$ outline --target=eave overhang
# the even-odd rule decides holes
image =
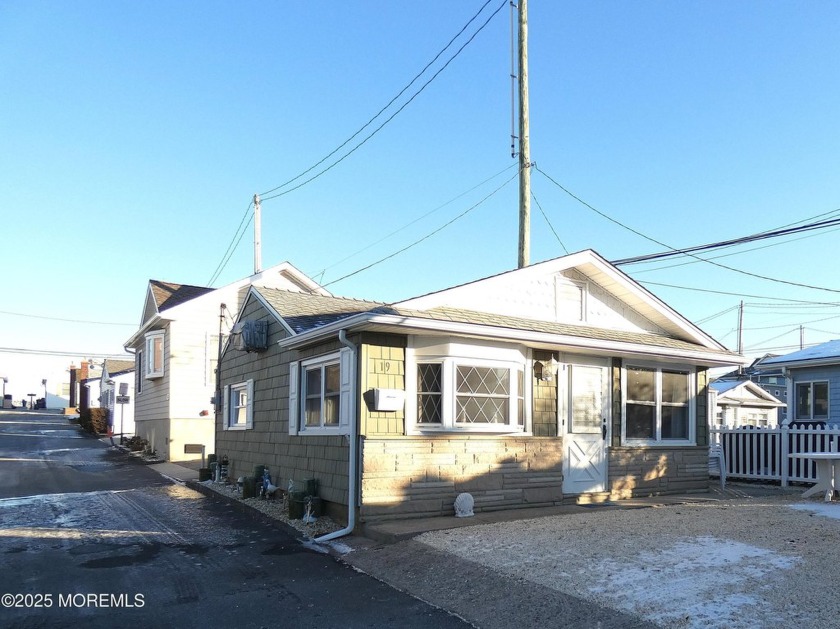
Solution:
[[[579,352],[595,355],[631,357],[664,360],[676,362],[682,361],[709,367],[715,367],[750,364],[750,360],[740,355],[698,347],[697,349],[671,348],[653,343],[647,344],[517,329],[513,328],[474,324],[382,313],[363,313],[278,341],[278,346],[290,349],[305,347],[336,335],[343,329],[349,332],[371,331],[401,334],[451,335],[479,339],[521,343],[533,348],[557,351]]]

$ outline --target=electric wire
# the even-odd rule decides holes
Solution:
[[[732,307],[731,307],[724,310],[715,314],[708,316],[695,322],[695,324],[699,325],[715,319],[719,317],[734,311],[741,307],[737,305]]]
[[[505,187],[518,176],[518,171],[512,177],[508,179],[498,187],[483,198],[443,225],[408,245],[368,265],[322,285],[324,287],[332,285],[356,275],[392,258],[414,247],[440,232],[471,212],[478,207],[483,204]]]
[[[812,285],[774,278],[724,265],[695,255],[687,250],[679,250],[640,232],[610,217],[571,192],[534,164],[535,169],[555,185],[577,201],[604,218],[641,237],[668,249],[676,255],[687,255],[717,267],[754,278],[781,284],[840,294],[840,289],[836,289]],[[610,263],[618,267],[623,261],[613,261]]]
[[[492,0],[487,0],[481,7],[447,44],[417,74],[383,107],[361,127],[341,144],[317,162],[291,179],[269,190],[260,194],[260,196],[268,195],[285,187],[309,173],[342,149],[368,127],[396,101],[423,75],[464,32],[478,17]]]
[[[213,273],[210,279],[207,283],[207,286],[212,286],[224,269],[236,248],[241,240],[242,236],[253,218],[253,214],[249,214],[253,203],[253,198],[249,203],[226,251]],[[244,223],[251,215],[247,224]]]
[[[532,191],[531,196],[549,227],[563,250],[565,254],[569,254],[568,250],[560,238],[553,226],[549,218],[539,202]]]
[[[113,322],[109,322],[86,320],[73,319],[47,316],[9,311],[0,311],[0,314],[36,319],[73,323],[116,326],[129,327],[136,327],[136,324]]]
[[[77,352],[57,350],[45,350],[21,348],[4,347],[0,347],[0,353],[13,353],[33,355],[40,355],[64,357],[77,357],[82,356],[90,358],[94,358],[130,360],[135,359],[134,355],[128,354],[112,354],[84,352]]]
[[[463,51],[500,11],[505,6],[505,0],[450,58],[405,102],[391,115],[362,140],[336,161],[307,179],[292,187],[263,197],[263,201],[271,200],[286,195],[312,182],[342,162],[365,144],[397,116],[439,76]]]
[[[442,204],[411,221],[361,249],[324,268],[320,272],[314,275],[321,277],[329,270],[366,251],[419,222],[451,204],[484,185],[517,165],[518,164],[510,164],[501,170],[465,191],[461,193]]]
[[[840,302],[823,302],[808,300],[795,300],[785,297],[777,297],[761,295],[755,295],[728,291],[682,286],[665,283],[635,280],[640,284],[646,286],[657,286],[704,293],[727,295],[731,296],[761,299],[777,299],[781,301],[799,303],[808,305],[827,306],[839,306]]]
[[[719,255],[708,257],[708,260],[716,260],[770,248],[803,240],[812,238],[823,235],[822,233],[813,233],[797,238],[792,238],[783,242],[772,243]],[[694,264],[704,261],[704,259],[697,258],[668,265],[655,267],[647,269],[634,269],[633,273],[636,275],[643,273],[647,273],[670,269],[677,268]],[[831,229],[824,233],[831,233],[839,229]]]

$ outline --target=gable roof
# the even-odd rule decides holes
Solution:
[[[762,362],[762,366],[791,367],[806,367],[811,366],[840,364],[840,340],[833,340],[788,354],[768,359]]]
[[[253,286],[250,294],[256,294],[273,312],[276,316],[284,321],[290,330],[297,335],[380,307],[383,303],[338,297],[300,293],[278,289]]]
[[[531,306],[545,291],[555,287],[547,285],[559,277],[571,277],[576,273],[608,295],[631,315],[653,332],[695,343],[711,349],[728,351],[718,342],[661,300],[592,250],[586,250],[503,273],[401,302],[397,306],[423,310],[443,306],[477,309],[474,304],[481,303],[481,310],[502,314],[511,314],[511,304],[520,301],[519,315],[544,320]]]
[[[733,381],[730,380],[724,381],[715,380],[709,384],[710,388],[717,392],[719,401],[725,401],[731,404],[760,406],[765,407],[783,407],[787,404],[780,400],[768,392],[759,385],[749,380]]]
[[[130,372],[135,370],[135,363],[133,360],[109,359],[105,359],[105,369],[110,377],[112,376]]]
[[[329,292],[288,262],[284,262],[219,288],[214,288],[167,282],[159,280],[150,280],[147,291],[140,327],[124,344],[125,348],[134,345],[144,333],[165,321],[177,319],[181,312],[180,307],[202,309],[206,306],[215,312],[218,308],[220,299],[207,296],[214,292],[223,299],[232,313],[237,313],[248,287],[255,285],[287,289],[291,291],[299,291],[311,294],[329,296]],[[211,299],[217,299],[215,304],[206,303]]]
[[[176,306],[212,291],[212,288],[182,284],[178,284],[156,280],[150,280],[149,285],[149,290],[158,312],[162,312]]]
[[[592,251],[580,253],[389,305],[347,300],[340,303],[353,304],[336,311],[289,315],[280,311],[294,335],[279,342],[284,346],[299,346],[328,335],[337,334],[339,329],[368,330],[406,334],[456,335],[523,343],[542,348],[655,357],[665,356],[710,365],[745,364],[744,358],[721,345]],[[597,285],[601,299],[599,306],[607,313],[605,318],[619,325],[564,322],[554,314],[556,281],[566,285],[582,277]]]

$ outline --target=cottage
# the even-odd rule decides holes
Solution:
[[[762,367],[769,369],[781,369],[787,380],[787,415],[792,423],[798,423],[840,426],[840,340],[834,340],[781,356],[773,357],[762,362]]]
[[[767,428],[775,428],[780,425],[779,411],[785,408],[786,404],[769,393],[760,385],[750,380],[715,380],[710,385],[713,402],[712,407],[714,411],[714,424],[718,426],[738,427],[747,426]]]
[[[453,500],[464,491],[472,495],[477,511],[699,490],[708,488],[708,368],[744,364],[742,357],[732,353],[592,251],[585,251],[390,305],[252,286],[237,319],[242,328],[265,331],[264,342],[227,342],[219,365],[224,403],[217,414],[216,452],[229,458],[232,476],[250,475],[256,465],[267,465],[277,485],[317,478],[320,497],[332,515],[369,522],[385,518],[453,514]]]
[[[146,293],[140,327],[125,343],[125,349],[136,356],[134,396],[134,416],[136,434],[148,441],[151,449],[162,459],[175,461],[186,460],[195,457],[188,445],[203,444],[208,452],[213,451],[215,438],[213,400],[217,389],[216,374],[219,335],[229,331],[249,286],[254,285],[279,288],[292,292],[311,292],[315,294],[329,294],[315,282],[288,263],[283,263],[218,289],[150,280]]]

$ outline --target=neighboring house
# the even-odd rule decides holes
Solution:
[[[835,426],[840,425],[840,340],[833,340],[825,343],[784,355],[765,360],[763,364],[766,368],[780,369],[787,379],[787,410],[791,423],[815,423]]]
[[[103,364],[100,388],[101,392],[99,399],[100,407],[109,409],[109,421],[114,435],[129,437],[135,434],[134,410],[135,362],[131,360],[124,360],[106,359]]]
[[[464,491],[474,495],[476,511],[708,489],[708,368],[744,363],[742,356],[732,353],[592,251],[585,251],[391,305],[252,287],[237,320],[244,337],[226,343],[219,368],[225,401],[217,417],[216,454],[229,457],[231,477],[250,475],[255,465],[267,465],[276,485],[286,488],[290,482],[316,478],[323,503],[335,518],[349,517],[348,507],[364,521],[393,517],[452,514],[454,498]]]
[[[774,397],[763,388],[751,380],[716,380],[710,383],[710,388],[712,396],[712,406],[714,410],[713,425],[718,426],[739,427],[743,426],[764,427],[774,428],[780,425],[779,411],[785,407],[786,403]]]
[[[250,284],[294,291],[330,294],[287,262],[276,266],[218,289],[150,280],[147,290],[140,328],[125,344],[126,350],[135,354],[134,416],[137,435],[146,439],[155,453],[163,459],[175,461],[191,459],[196,455],[185,452],[185,446],[195,444],[204,445],[208,453],[213,451],[215,436],[213,402],[216,390],[216,369],[219,335],[227,333]]]
[[[715,381],[738,381],[749,380],[757,384],[776,399],[786,402],[787,398],[786,380],[781,368],[767,365],[767,361],[778,356],[775,354],[767,354],[756,359],[747,367],[735,370],[718,377]],[[786,406],[778,410],[778,424],[783,424],[786,419],[787,410]]]
[[[98,406],[98,399],[99,393],[98,386],[94,384],[95,394],[93,398],[90,397],[90,389],[84,384],[90,382],[95,379],[98,380],[101,374],[98,368],[93,361],[83,360],[78,368],[73,364],[69,367],[70,380],[69,389],[69,406],[80,410],[84,410],[94,406]]]

